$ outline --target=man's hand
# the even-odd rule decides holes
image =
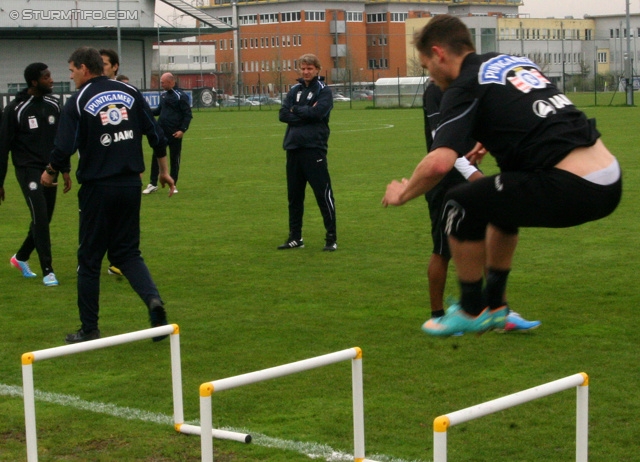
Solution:
[[[382,200],[382,204],[385,208],[390,205],[397,206],[403,205],[404,203],[401,199],[401,194],[405,191],[408,180],[404,177],[401,182],[394,180],[388,185],[386,191],[385,195]]]
[[[477,142],[473,149],[464,156],[469,160],[472,165],[480,164],[484,157],[488,153],[486,149],[481,143]]]
[[[64,186],[63,193],[66,193],[70,191],[72,187],[72,181],[69,173],[68,172],[64,172],[66,173],[63,173]]]
[[[179,139],[183,138],[184,132],[179,130],[172,135],[174,138]]]
[[[174,193],[175,189],[175,183],[171,176],[169,174],[165,173],[160,173],[159,176],[159,182],[163,189],[167,184],[170,188],[169,195],[170,198]]]
[[[48,187],[53,187],[57,186],[57,182],[54,182],[55,178],[55,175],[50,175],[46,170],[42,173],[40,182],[43,186]]]

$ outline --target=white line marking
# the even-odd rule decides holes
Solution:
[[[104,414],[128,420],[136,420],[164,425],[173,426],[173,416],[126,407],[103,403],[87,401],[75,396],[46,392],[35,390],[35,400],[71,407],[82,410]],[[329,446],[317,443],[297,442],[271,437],[244,429],[226,427],[220,429],[224,430],[252,434],[252,444],[265,447],[294,451],[313,459],[323,459],[329,462],[342,462],[353,461],[353,455],[338,451]],[[0,384],[0,395],[19,398],[23,397],[22,387]],[[368,456],[367,459],[375,460],[381,462],[423,462],[417,459],[410,461],[377,454]],[[198,421],[185,422],[191,425],[199,425]]]

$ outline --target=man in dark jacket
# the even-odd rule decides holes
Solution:
[[[37,276],[30,268],[28,261],[33,251],[37,251],[43,275],[44,286],[58,286],[58,281],[53,271],[49,223],[52,218],[56,202],[57,188],[45,188],[40,183],[40,176],[48,162],[60,116],[60,107],[58,101],[50,95],[53,85],[53,80],[47,65],[39,62],[30,64],[25,68],[24,75],[28,88],[18,93],[13,101],[6,106],[0,132],[0,202],[4,200],[5,192],[3,187],[8,165],[8,154],[10,150],[17,179],[30,211],[31,221],[27,236],[17,253],[10,259],[10,263],[20,271],[25,278],[33,278]],[[68,163],[60,166],[64,180],[64,193],[68,192],[71,187],[70,168]]]
[[[78,261],[78,304],[82,326],[78,331],[66,336],[65,343],[76,343],[101,338],[98,327],[100,272],[103,257],[107,253],[110,261],[119,268],[148,308],[151,326],[155,327],[168,324],[163,302],[139,249],[140,233],[141,174],[144,170],[142,135],[146,135],[150,145],[158,155],[161,185],[170,185],[170,196],[175,186],[167,171],[166,156],[162,155],[167,141],[141,93],[133,87],[103,76],[103,61],[97,49],[82,46],[72,54],[69,60],[71,75],[79,91],[69,98],[62,111],[60,122],[49,164],[41,176],[40,182],[45,186],[55,185],[55,175],[66,164],[73,153],[78,149],[79,155],[76,177],[81,186],[78,194],[80,214]],[[162,340],[163,336],[154,338],[155,341]]]
[[[181,158],[182,142],[184,134],[188,129],[192,118],[192,112],[187,94],[181,89],[177,87],[175,77],[170,73],[166,73],[161,76],[161,86],[164,91],[160,96],[160,102],[157,108],[153,110],[153,116],[159,116],[158,122],[168,140],[170,163],[170,174],[177,186]],[[149,194],[157,191],[158,167],[155,154],[154,154],[151,166],[150,184],[144,189],[143,194]],[[178,192],[176,188],[174,193]]]
[[[279,120],[287,124],[283,147],[287,153],[287,162],[286,166],[289,209],[289,236],[285,243],[277,248],[281,250],[304,247],[302,233],[305,192],[307,182],[311,185],[323,218],[326,233],[324,251],[335,251],[337,247],[335,205],[327,161],[328,140],[330,132],[329,125],[330,112],[333,107],[333,98],[331,90],[324,84],[323,78],[318,76],[321,69],[320,61],[314,54],[305,54],[298,60],[302,76],[287,94],[279,113]]]

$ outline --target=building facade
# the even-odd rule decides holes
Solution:
[[[203,37],[215,45],[219,86],[223,91],[242,94],[270,93],[277,94],[287,91],[297,78],[297,60],[304,53],[315,53],[323,65],[322,74],[329,84],[343,84],[349,82],[375,81],[379,78],[407,75],[406,34],[406,21],[410,18],[418,18],[447,13],[468,16],[483,16],[496,15],[517,17],[520,0],[489,0],[483,1],[451,0],[398,0],[392,1],[354,0],[303,1],[299,0],[211,0],[202,7],[207,13],[230,25],[237,26],[235,31]]]

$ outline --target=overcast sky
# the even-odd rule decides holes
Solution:
[[[585,14],[594,15],[617,14],[626,14],[626,0],[523,0],[524,6],[520,7],[520,13],[528,13],[533,18],[537,17],[542,18],[551,17],[562,18],[566,16],[572,16],[577,19],[583,18]],[[640,0],[630,0],[630,13],[640,13]]]
[[[566,16],[572,16],[578,19],[583,18],[585,14],[593,15],[616,14],[626,14],[626,0],[523,0],[524,6],[520,7],[520,13],[527,13],[533,18],[542,18],[551,17],[562,18]],[[171,23],[178,22],[177,25],[194,26],[195,21],[187,22],[181,16],[182,14],[159,0],[156,0],[156,13],[163,18]],[[640,13],[640,0],[630,0],[630,13]],[[159,21],[162,26],[169,26],[163,21]],[[193,0],[186,0],[188,3],[195,4]]]

